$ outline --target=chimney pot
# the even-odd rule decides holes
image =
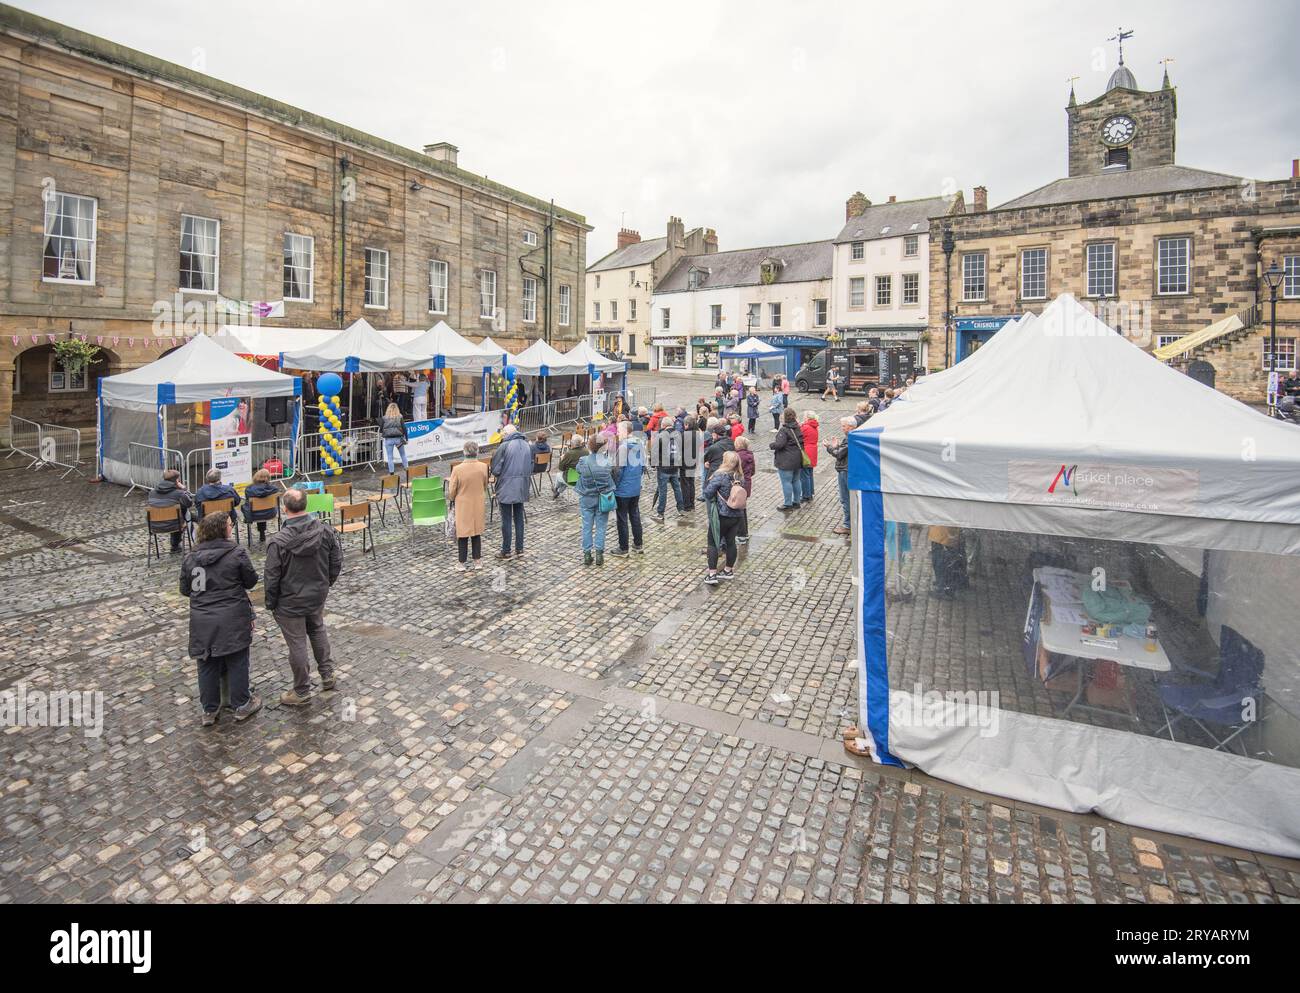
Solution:
[[[976,186],[973,191],[974,197],[974,212],[985,212],[988,208],[988,192],[986,187],[982,186]]]
[[[1300,159],[1293,159],[1292,168],[1292,179],[1300,179]]]
[[[622,249],[630,245],[641,242],[641,236],[637,231],[624,228],[619,231],[617,242],[618,249]]]
[[[439,142],[423,146],[424,154],[436,160],[446,162],[452,165],[457,165],[458,153],[458,147],[448,142]]]
[[[888,199],[888,203],[893,204],[897,201],[896,195],[890,195]]]
[[[858,191],[848,198],[846,202],[846,222],[854,218],[862,216],[871,205],[871,201]]]

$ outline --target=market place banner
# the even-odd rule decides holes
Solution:
[[[252,473],[251,401],[245,397],[223,397],[209,401],[208,408],[212,467],[221,471],[223,483],[234,485],[251,483]]]
[[[408,442],[406,447],[408,460],[418,460],[442,455],[460,453],[466,441],[476,441],[480,446],[488,444],[493,436],[498,433],[505,422],[504,412],[499,410],[471,414],[463,417],[414,421],[406,423]]]

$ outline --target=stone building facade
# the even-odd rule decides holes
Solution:
[[[506,347],[520,348],[549,331],[557,347],[568,348],[584,334],[583,277],[588,227],[583,217],[458,168],[455,147],[443,142],[415,152],[197,73],[9,7],[0,7],[0,425],[10,413],[52,423],[90,423],[96,378],[151,362],[192,332],[242,320],[228,315],[231,302],[283,302],[283,317],[266,317],[262,324],[331,329],[364,317],[377,328],[424,328],[443,319],[468,337],[490,334]],[[62,376],[52,345],[72,334],[102,346],[102,357],[83,377]],[[549,247],[551,293],[543,277]]]
[[[1260,276],[1274,258],[1294,271],[1299,266],[1300,178],[1260,182],[1175,164],[1176,95],[1167,75],[1159,91],[1141,92],[1126,67],[1119,67],[1102,97],[1081,106],[1071,93],[1068,115],[1070,175],[990,210],[964,209],[932,227],[930,243],[930,369],[938,369],[961,360],[1002,322],[1027,312],[1037,312],[1060,293],[1072,293],[1145,348],[1152,349],[1237,314],[1246,328],[1186,354],[1180,361],[1207,360],[1214,368],[1216,387],[1250,403],[1265,399],[1268,326],[1268,291]],[[1278,300],[1279,356],[1283,368],[1295,368],[1295,344],[1300,332],[1300,273]],[[951,234],[950,253],[945,252],[943,227]]]

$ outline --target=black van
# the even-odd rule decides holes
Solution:
[[[803,365],[796,374],[793,385],[802,393],[825,391],[828,362],[839,370],[840,393],[856,392],[865,394],[875,386],[899,386],[915,373],[915,351],[907,347],[882,347],[874,345],[866,347],[829,347],[818,352]]]

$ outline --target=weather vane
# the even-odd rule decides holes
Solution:
[[[1119,46],[1119,65],[1124,65],[1123,48],[1124,41],[1134,36],[1134,31],[1130,30],[1126,31],[1121,27],[1118,31],[1117,35],[1109,39],[1111,41],[1117,41]]]

